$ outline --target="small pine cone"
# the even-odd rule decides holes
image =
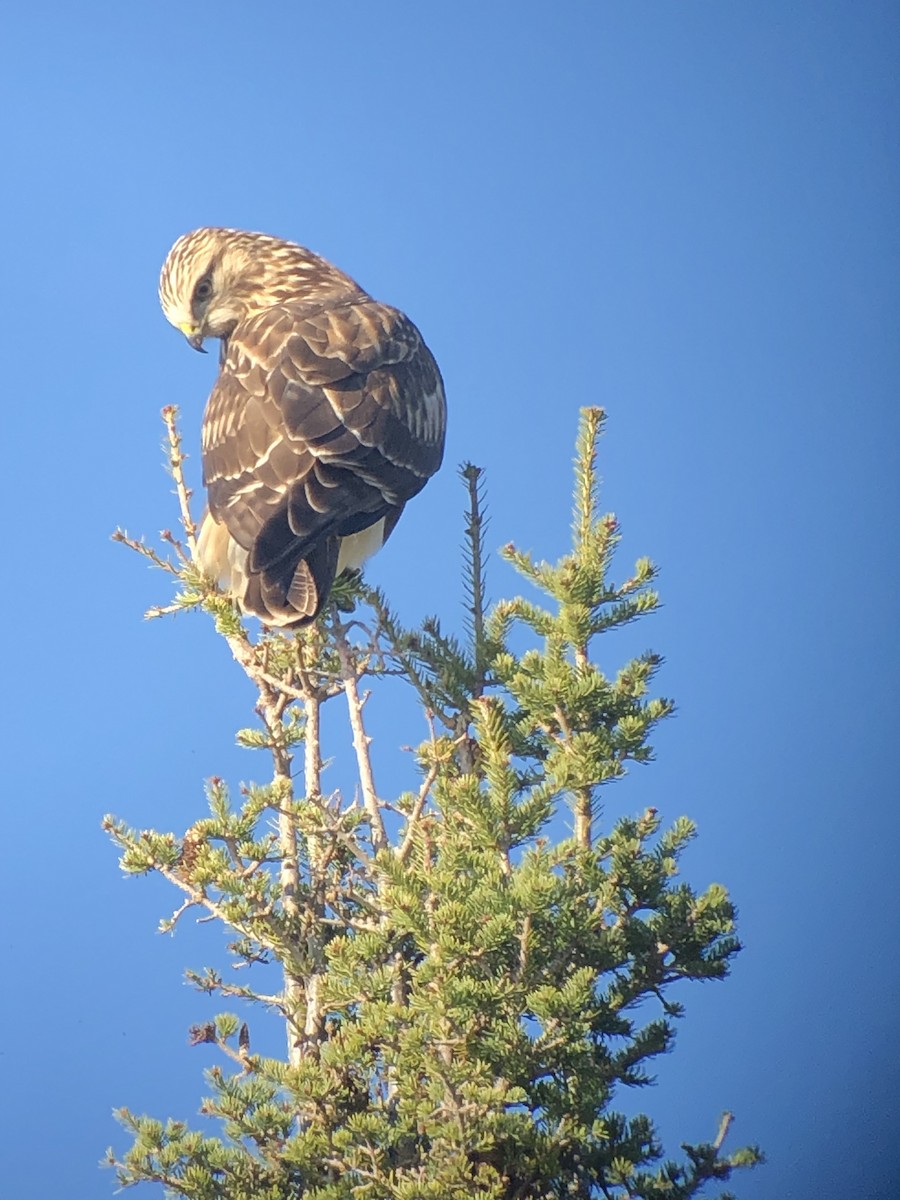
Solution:
[[[214,1042],[216,1041],[216,1029],[213,1021],[205,1024],[192,1026],[189,1029],[188,1034],[189,1044],[192,1045]]]
[[[189,878],[197,859],[200,847],[205,843],[205,838],[199,834],[192,828],[185,833],[182,843],[181,852],[179,858],[179,864]]]

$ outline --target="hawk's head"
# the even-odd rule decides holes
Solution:
[[[227,339],[245,316],[290,300],[313,303],[366,295],[353,280],[323,259],[298,244],[265,235],[224,228],[205,227],[181,236],[171,249],[162,268],[159,286],[160,301],[167,320],[184,334],[192,348],[201,350],[205,337]]]

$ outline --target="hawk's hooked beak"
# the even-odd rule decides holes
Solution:
[[[198,352],[207,353],[203,346],[203,335],[198,331],[198,326],[186,322],[179,325],[179,328],[184,335],[189,345]]]

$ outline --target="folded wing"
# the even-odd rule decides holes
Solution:
[[[414,324],[397,310],[367,298],[325,308],[286,304],[264,310],[239,325],[229,340],[220,375],[208,403],[203,426],[203,467],[209,502],[209,521],[227,529],[227,539],[211,526],[200,542],[204,567],[236,595],[243,607],[268,623],[285,627],[303,625],[318,615],[332,585],[343,539],[380,525],[382,541],[390,534],[407,500],[416,494],[441,464],[445,428],[445,401],[439,369]],[[378,538],[354,539],[371,547]]]

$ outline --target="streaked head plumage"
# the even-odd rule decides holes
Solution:
[[[195,348],[200,348],[203,337],[228,338],[242,319],[261,310],[293,299],[303,302],[364,294],[355,282],[323,259],[298,244],[267,235],[220,227],[202,227],[181,236],[174,244],[163,265],[159,283],[159,298],[166,319],[184,334]]]

